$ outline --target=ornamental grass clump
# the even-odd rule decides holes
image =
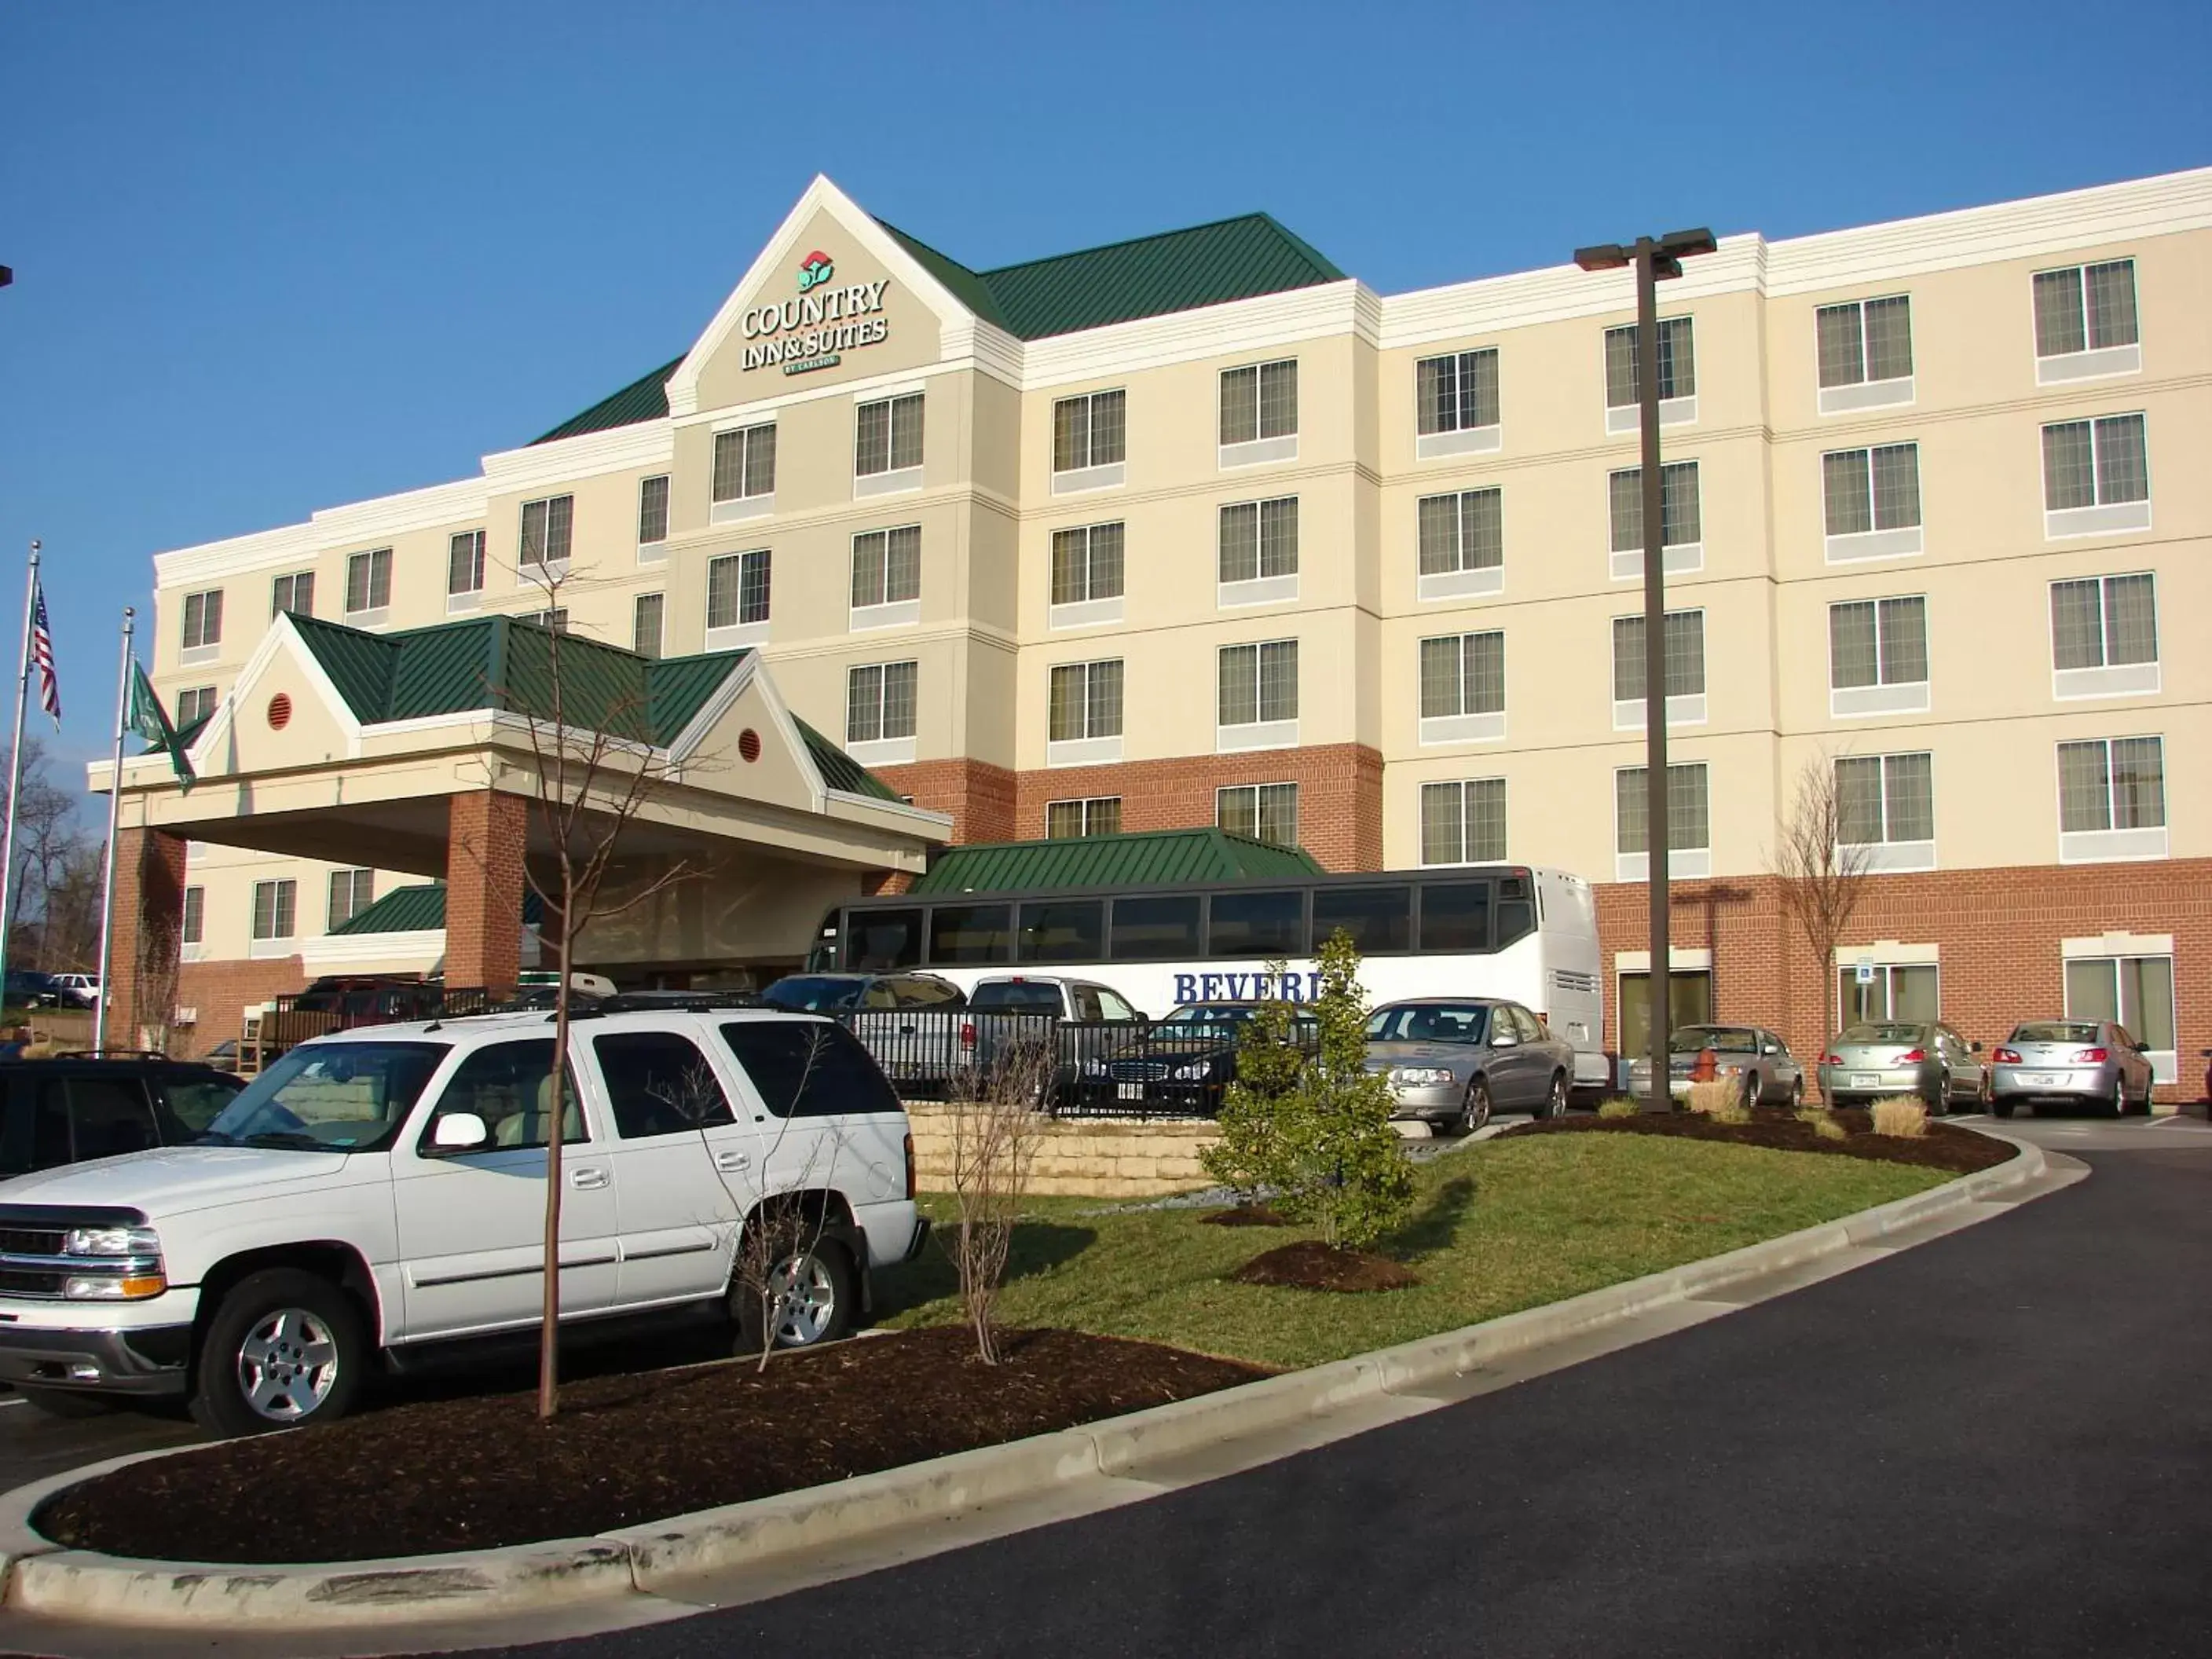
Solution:
[[[1615,1097],[1603,1101],[1597,1109],[1597,1115],[1601,1120],[1616,1121],[1635,1117],[1639,1115],[1640,1108],[1633,1100],[1625,1097]]]
[[[1849,1130],[1830,1112],[1822,1110],[1809,1118],[1817,1136],[1825,1140],[1840,1142],[1848,1139]]]
[[[1723,1124],[1744,1124],[1753,1121],[1741,1085],[1733,1079],[1717,1079],[1691,1084],[1686,1100],[1687,1109]]]
[[[1916,1097],[1906,1097],[1879,1100],[1873,1106],[1871,1114],[1873,1132],[1877,1134],[1905,1139],[1920,1138],[1927,1133],[1929,1111],[1925,1104]]]

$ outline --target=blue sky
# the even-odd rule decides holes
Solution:
[[[106,749],[119,605],[147,599],[154,551],[300,520],[313,508],[460,477],[687,347],[813,173],[828,173],[872,210],[979,267],[1264,208],[1382,292],[1559,262],[1578,243],[1694,223],[1785,235],[2212,163],[2204,93],[2212,5],[1862,5],[1819,15],[1786,5],[1211,4],[1045,5],[598,3],[155,4],[84,1],[0,7],[0,260],[17,270],[0,310],[0,636],[18,613],[21,549],[44,539],[73,757]],[[1656,83],[1644,113],[1629,105],[1629,70]]]

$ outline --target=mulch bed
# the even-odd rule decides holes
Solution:
[[[1201,1224],[1232,1227],[1285,1227],[1294,1224],[1267,1205],[1260,1204],[1243,1204],[1224,1209],[1208,1212],[1199,1218]]]
[[[1227,1276],[1237,1283],[1340,1292],[1373,1292],[1400,1289],[1420,1284],[1419,1278],[1399,1262],[1372,1253],[1354,1251],[1310,1240],[1293,1243],[1267,1251]]]
[[[1682,1111],[1639,1114],[1632,1117],[1609,1119],[1583,1114],[1534,1121],[1504,1131],[1497,1139],[1534,1134],[1575,1133],[1662,1134],[1790,1151],[1839,1155],[1926,1167],[1958,1174],[1972,1173],[2007,1162],[2017,1154],[2011,1145],[1937,1119],[1929,1121],[1925,1136],[1910,1139],[1872,1134],[1870,1114],[1862,1109],[1837,1110],[1832,1117],[1850,1133],[1843,1141],[1822,1139],[1812,1126],[1781,1109],[1760,1108],[1748,1124],[1723,1124],[1702,1114]]]
[[[748,1361],[588,1379],[563,1386],[562,1412],[550,1425],[536,1420],[534,1393],[410,1403],[319,1427],[248,1438],[134,1465],[66,1490],[40,1508],[33,1524],[58,1543],[131,1557],[218,1563],[336,1561],[452,1551],[584,1535],[802,1488],[1075,1425],[1241,1384],[1270,1374],[1259,1367],[1154,1345],[1060,1330],[1003,1332],[1000,1364],[982,1366],[965,1326],[896,1333],[773,1358],[763,1374]]]

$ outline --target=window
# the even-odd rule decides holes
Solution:
[[[1048,758],[1065,763],[1119,759],[1123,716],[1123,662],[1116,659],[1054,666],[1049,676]]]
[[[1658,337],[1660,416],[1662,425],[1693,422],[1697,417],[1695,368],[1692,322],[1688,317],[1661,319]],[[1640,384],[1638,366],[1638,325],[1633,324],[1607,330],[1603,337],[1608,434],[1627,433],[1638,429]]]
[[[1121,483],[1126,457],[1126,392],[1117,389],[1058,400],[1054,404],[1053,467],[1054,491]]]
[[[718,432],[714,437],[710,494],[710,519],[717,522],[759,515],[773,510],[776,478],[777,428],[773,422]]]
[[[1298,568],[1298,500],[1296,496],[1225,505],[1218,510],[1218,569],[1221,605],[1235,605],[1295,599]]]
[[[187,731],[212,714],[217,704],[217,692],[214,685],[184,689],[176,695],[176,729],[179,732]]]
[[[1224,370],[1219,377],[1219,461],[1224,466],[1296,458],[1298,412],[1297,360],[1288,359]]]
[[[854,627],[885,626],[919,620],[921,530],[916,525],[860,533],[852,539],[851,599]]]
[[[1815,313],[1820,412],[1825,415],[1905,403],[1913,399],[1913,367],[1909,297],[1899,295],[1819,307]]]
[[[2112,1021],[2141,1042],[2152,1058],[2154,1079],[2169,1084],[2178,1080],[2178,1048],[2172,955],[2158,954],[2068,957],[2064,963],[2064,1012],[2068,1018]]]
[[[1664,620],[1665,659],[1663,669],[1668,725],[1702,723],[1707,717],[1704,615],[1702,609],[1666,613]],[[1642,730],[1646,719],[1646,618],[1640,615],[1617,617],[1613,620],[1613,725],[1616,730]]]
[[[1422,639],[1419,653],[1420,738],[1425,743],[1497,739],[1505,735],[1505,647],[1503,630]]]
[[[2055,696],[2071,697],[2140,694],[2160,690],[2154,580],[2149,573],[2054,582],[2051,592]]]
[[[1498,349],[1487,348],[1419,360],[1416,364],[1417,457],[1420,459],[1496,450],[1500,446],[1500,405]]]
[[[1838,846],[1868,849],[1866,868],[1876,872],[1933,869],[1936,863],[1932,791],[1932,756],[1922,752],[1869,757],[1845,757],[1834,762]]]
[[[1933,962],[1913,963],[1874,963],[1872,978],[1864,983],[1859,982],[1856,963],[1839,969],[1839,1008],[1844,1026],[1890,1021],[1927,1023],[1940,1018],[1940,970]]]
[[[663,626],[665,596],[659,592],[637,595],[634,601],[633,631],[633,649],[638,655],[649,659],[659,659],[663,651]]]
[[[772,562],[770,549],[714,557],[708,564],[706,626],[710,635],[723,630],[763,626],[770,618]],[[710,649],[719,643],[710,639]]]
[[[2055,537],[2148,528],[2150,523],[2145,417],[2139,413],[2051,424],[2042,428],[2046,536]]]
[[[1260,747],[1296,743],[1298,708],[1298,645],[1294,640],[1222,647],[1218,655],[1218,747]]]
[[[927,959],[933,963],[959,965],[1011,962],[1013,955],[1012,908],[1007,903],[939,903],[930,911]]]
[[[363,868],[331,871],[328,881],[326,931],[333,931],[369,907],[374,896],[374,871]]]
[[[1651,975],[1647,971],[1622,973],[1619,977],[1620,1033],[1620,1053],[1624,1058],[1647,1056],[1650,1044]],[[1709,1024],[1712,1016],[1712,975],[1710,969],[1685,969],[1670,966],[1668,976],[1668,1028],[1670,1032],[1686,1025]]]
[[[190,885],[184,890],[180,941],[187,946],[198,946],[204,942],[205,888],[202,885]]]
[[[310,570],[276,577],[272,583],[270,618],[287,612],[305,616],[313,615],[314,573]]]
[[[1053,626],[1067,626],[1121,620],[1125,578],[1125,526],[1121,521],[1056,531],[1052,538],[1050,605]]]
[[[1297,786],[1296,782],[1225,787],[1217,790],[1217,827],[1229,833],[1285,847],[1297,846]],[[1118,934],[1121,912],[1131,902],[1123,900],[1116,906],[1116,929]]]
[[[295,930],[296,882],[289,878],[259,882],[254,884],[252,938],[256,941],[292,939]]]
[[[1702,568],[1702,533],[1698,463],[1689,461],[1662,465],[1662,541],[1665,573],[1693,573]],[[1610,520],[1611,575],[1618,580],[1642,576],[1644,532],[1641,467],[1613,471],[1610,476]]]
[[[187,594],[184,600],[181,647],[186,653],[202,650],[211,654],[221,641],[223,599],[223,590],[217,589]]]
[[[1822,459],[1826,556],[1830,562],[1916,554],[1923,550],[1922,520],[1917,444],[1908,443],[1825,453]]]
[[[837,1024],[780,1021],[750,1021],[725,1024],[719,1028],[722,1041],[739,1063],[767,1109],[777,1118],[826,1116],[849,1113],[895,1114],[902,1109],[893,1090],[865,1047],[848,1031]]]
[[[353,555],[348,559],[345,609],[349,619],[376,619],[389,608],[392,550],[387,548]]]
[[[2060,798],[2060,848],[2062,862],[2166,856],[2167,838],[2161,739],[2156,736],[2062,743],[2057,747]]]
[[[636,1030],[597,1034],[591,1043],[605,1084],[617,1134],[625,1141],[684,1133],[734,1123],[735,1118],[719,1078],[704,1054],[688,1038],[675,1032]]]
[[[489,1151],[540,1149],[549,1144],[554,1093],[551,1069],[555,1046],[550,1037],[487,1044],[464,1057],[439,1098],[429,1123],[453,1113],[471,1113],[482,1119],[490,1132]],[[571,1074],[568,1078],[561,1134],[565,1145],[586,1139]],[[427,1126],[424,1144],[431,1144]]]
[[[854,667],[848,672],[847,740],[848,744],[869,744],[905,740],[909,745],[916,732],[917,662],[905,661]]]
[[[1210,900],[1208,924],[1208,952],[1212,956],[1266,960],[1303,954],[1305,945],[1305,894],[1300,890],[1264,891],[1217,891]]]
[[[924,395],[917,392],[859,404],[856,412],[855,478],[878,480],[884,488],[918,486],[923,459]]]
[[[1046,810],[1045,832],[1048,838],[1062,839],[1119,834],[1121,830],[1121,797],[1048,801]]]
[[[1412,946],[1412,888],[1407,885],[1326,886],[1315,888],[1311,901],[1311,937],[1317,949],[1341,929],[1362,954],[1407,951]]]
[[[480,529],[453,534],[449,542],[448,586],[449,609],[453,599],[465,597],[473,601],[484,587],[485,565],[485,532]]]
[[[1503,587],[1502,489],[1490,488],[1421,498],[1418,503],[1418,592],[1419,599],[1430,599],[1500,592]]]
[[[1929,675],[1925,599],[1918,596],[1833,604],[1829,607],[1832,717],[1840,718],[1881,714],[1923,712],[1929,708]]]
[[[656,547],[666,541],[669,529],[669,495],[671,479],[667,474],[643,478],[639,485],[638,541],[641,547]]]
[[[1501,861],[1506,858],[1506,782],[1502,777],[1423,785],[1421,792],[1421,862],[1425,865],[1449,865]]]
[[[566,495],[524,503],[520,514],[520,565],[527,568],[564,567],[570,556],[574,513],[574,496]]]
[[[551,632],[564,634],[568,630],[569,613],[566,606],[520,614],[516,620],[525,623],[546,629]]]
[[[1200,955],[1200,899],[1194,896],[1157,896],[1117,898],[1113,904],[1108,952],[1113,960],[1187,960]]]
[[[1669,878],[1700,877],[1711,874],[1707,767],[1700,762],[1668,767]],[[1616,771],[1616,878],[1623,881],[1649,879],[1650,829],[1645,768],[1632,768]]]
[[[2132,258],[2036,273],[2032,283],[2039,385],[2139,371],[2141,362],[2136,289]]]

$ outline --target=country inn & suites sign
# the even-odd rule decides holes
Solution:
[[[883,343],[888,337],[888,319],[883,304],[889,278],[832,287],[835,267],[829,255],[817,250],[805,256],[797,274],[798,295],[780,302],[747,308],[739,321],[744,344],[741,366],[745,371],[777,363],[787,375],[836,366],[846,349]]]

